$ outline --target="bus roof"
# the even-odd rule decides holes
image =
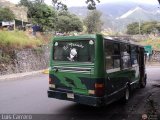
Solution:
[[[104,38],[105,39],[121,43],[124,43],[133,45],[141,47],[145,47],[134,42],[132,38],[127,36],[103,36]],[[73,40],[88,39],[95,39],[98,34],[84,34],[86,35],[71,36],[57,36],[52,39],[56,41],[69,40]]]
[[[143,47],[145,46],[139,45],[139,44],[134,42],[133,39],[129,38],[131,37],[121,36],[107,36],[103,38],[105,39],[117,42],[122,43],[130,44],[133,45],[141,47],[145,48]]]
[[[96,38],[96,34],[88,34],[86,35],[71,36],[57,36],[52,39],[57,41],[60,40],[74,40],[78,39],[76,40],[81,39],[95,39]]]

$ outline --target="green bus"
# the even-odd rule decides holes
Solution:
[[[131,43],[124,40],[120,37],[105,37],[99,34],[94,34],[92,35],[70,36],[65,36],[55,37],[52,42],[52,47],[51,51],[49,77],[49,84],[48,97],[63,100],[73,101],[77,103],[82,104],[93,106],[101,106],[106,105],[112,102],[120,99],[126,102],[129,100],[131,91],[134,89],[139,87],[144,88],[146,85],[146,80],[147,76],[145,70],[145,54],[144,56],[145,51],[143,46],[136,45]]]

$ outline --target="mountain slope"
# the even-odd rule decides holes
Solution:
[[[102,20],[104,23],[104,28],[111,28],[112,30],[119,29],[117,30],[122,29],[126,27],[126,25],[132,22],[139,21],[147,21],[156,20],[160,20],[160,11],[158,7],[158,5],[151,4],[139,3],[126,1],[126,2],[109,3],[97,5],[97,10],[101,11],[102,13]],[[82,19],[86,17],[88,11],[86,7],[73,7],[69,8],[69,10],[70,12],[75,14],[81,17]]]
[[[134,8],[136,9],[130,10],[119,17],[115,18],[118,20],[119,19],[130,19],[138,21],[137,20],[145,21],[156,20],[158,12],[157,14],[153,14],[153,12],[150,12],[145,10],[138,6],[139,7]]]
[[[17,20],[22,20],[22,18],[24,22],[28,22],[27,13],[28,9],[26,7],[22,6],[17,6],[14,4],[6,0],[0,0],[0,7],[6,7],[13,11],[13,13],[14,13]]]

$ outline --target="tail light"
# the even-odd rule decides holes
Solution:
[[[103,83],[96,83],[95,86],[95,93],[97,97],[101,97],[104,96],[105,92],[105,87]]]
[[[53,82],[53,78],[52,80],[49,76],[49,88],[56,88],[55,84]]]
[[[52,84],[52,81],[50,77],[49,78],[49,84]]]

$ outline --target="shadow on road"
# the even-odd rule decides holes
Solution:
[[[146,109],[145,107],[147,103],[146,101],[151,94],[151,92],[156,91],[156,89],[151,85],[150,85],[143,89],[138,89],[134,91],[132,91],[132,95],[130,100],[129,102],[125,104],[120,101],[117,101],[111,104],[104,107],[94,107],[83,105],[77,104],[75,103],[69,106],[65,106],[64,108],[59,109],[58,113],[65,113],[61,115],[66,117],[64,118],[66,118],[70,120],[108,120],[138,120],[136,119],[140,120],[142,116],[146,111]]]
[[[104,120],[104,119],[111,120],[120,120],[128,118],[128,104],[131,104],[129,103],[125,104],[120,101],[117,101],[113,103],[103,107],[95,107],[89,106],[78,104],[75,103],[69,106],[65,107],[64,108],[59,110],[59,113],[66,113],[62,115],[66,116],[69,120],[71,118],[75,120]]]
[[[64,113],[65,110],[66,114],[65,115],[69,118],[74,118],[74,120],[79,120],[83,119],[84,120],[88,120],[93,119],[91,120],[106,119],[106,118],[109,119],[116,120],[122,118],[126,118],[127,113],[126,115],[125,112],[126,114],[125,105],[122,105],[121,102],[117,101],[118,102],[115,102],[107,106],[103,107],[94,107],[83,105],[78,104],[74,104],[70,106],[66,107],[60,111],[62,112],[60,113]]]

